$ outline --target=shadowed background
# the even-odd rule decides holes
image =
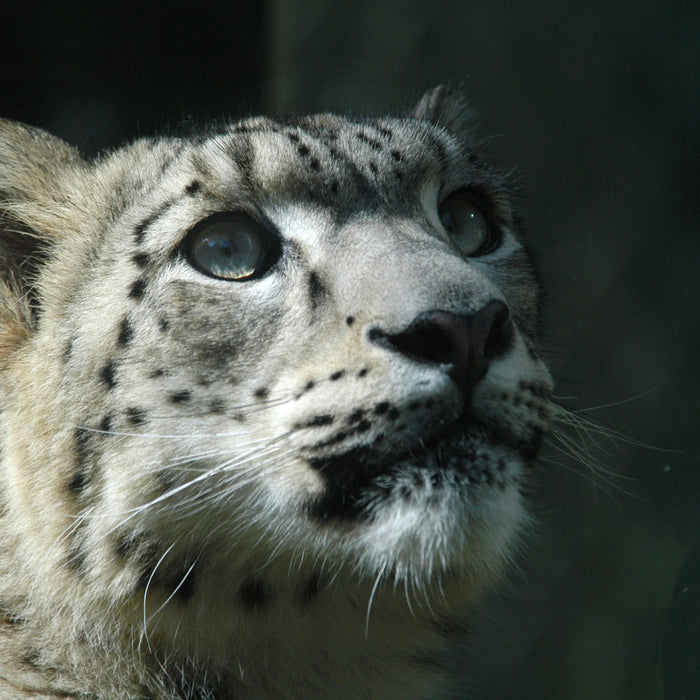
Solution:
[[[700,698],[700,594],[698,437],[700,336],[698,266],[700,259],[700,4],[692,0],[566,3],[514,0],[353,2],[282,0],[184,3],[27,3],[0,10],[0,115],[45,127],[91,154],[129,138],[212,118],[322,110],[371,112],[404,111],[428,88],[444,82],[465,92],[474,108],[476,130],[493,162],[512,171],[528,236],[539,261],[547,296],[544,320],[547,352],[563,402],[579,415],[631,438],[615,443],[596,433],[589,442],[598,470],[554,440],[533,479],[532,500],[540,527],[505,589],[492,596],[462,648],[455,650],[456,696],[479,699]]]

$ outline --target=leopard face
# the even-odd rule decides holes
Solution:
[[[287,610],[319,595],[324,586],[387,602],[398,584],[449,610],[469,601],[501,569],[526,518],[521,488],[550,422],[552,382],[536,350],[538,288],[506,186],[475,154],[471,143],[436,117],[434,104],[424,104],[411,119],[354,120],[325,114],[286,123],[254,118],[202,136],[139,142],[93,163],[71,162],[72,176],[60,180],[61,215],[76,220],[43,250],[27,313],[31,323],[5,374],[3,434],[7,504],[28,571],[61,571],[64,589],[77,588],[82,608],[122,605],[124,618],[167,650],[183,620],[206,619],[206,629],[183,642],[186,651],[226,661],[231,655],[230,629],[246,634],[239,610]],[[37,518],[46,503],[56,512]]]

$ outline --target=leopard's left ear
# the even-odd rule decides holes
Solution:
[[[444,85],[439,85],[425,93],[412,111],[412,116],[418,119],[426,120],[443,126],[456,133],[461,133],[468,130],[471,119],[470,111],[463,96],[454,92]]]

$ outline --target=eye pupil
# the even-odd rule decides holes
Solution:
[[[441,221],[445,229],[451,234],[456,232],[456,227],[454,218],[449,210],[447,210],[442,213],[441,217]]]

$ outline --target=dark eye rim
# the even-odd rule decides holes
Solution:
[[[470,258],[483,256],[495,251],[503,244],[504,232],[495,219],[494,208],[487,194],[472,186],[467,186],[450,191],[440,199],[438,206],[438,217],[440,214],[440,210],[446,201],[452,197],[461,197],[477,209],[483,217],[487,227],[487,238],[484,244],[466,256]]]
[[[239,283],[252,281],[265,276],[282,256],[282,243],[281,238],[272,223],[265,219],[253,216],[246,212],[236,211],[214,213],[197,222],[185,235],[178,249],[179,256],[183,257],[191,267],[209,278],[225,282],[234,282]],[[194,243],[199,235],[210,226],[222,222],[238,222],[243,224],[260,237],[262,252],[254,271],[249,275],[239,278],[226,278],[213,274],[197,263],[192,252]]]

